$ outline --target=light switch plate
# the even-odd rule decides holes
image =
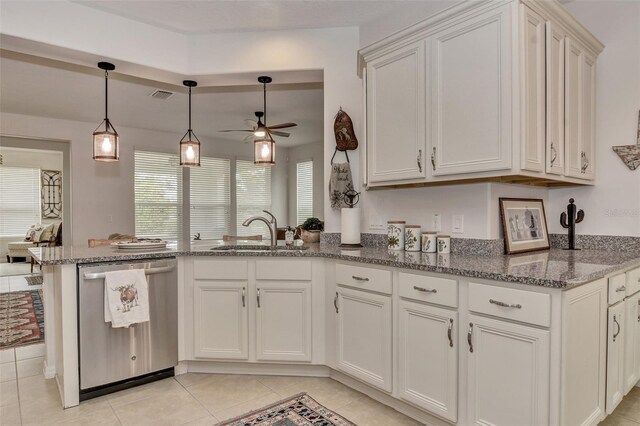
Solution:
[[[442,229],[441,216],[440,214],[434,214],[433,217],[432,223],[432,227],[435,232],[441,232]]]
[[[453,215],[452,222],[452,233],[460,234],[464,232],[464,215]]]

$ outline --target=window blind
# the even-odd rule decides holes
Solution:
[[[313,217],[313,161],[297,162],[297,224],[300,225],[308,218]]]
[[[241,225],[248,217],[259,214],[262,215],[262,210],[271,210],[271,168],[263,166],[257,166],[251,161],[241,160],[237,160],[236,165],[236,179],[237,235],[263,235],[263,237],[269,238],[269,232],[264,223],[255,221],[248,228]]]
[[[34,168],[12,167],[0,166],[0,237],[25,236],[30,226],[40,223],[40,169]]]
[[[180,239],[182,235],[182,170],[179,166],[179,159],[177,155],[139,151],[135,151],[135,232],[137,237],[158,238],[171,240]]]
[[[231,216],[230,171],[230,160],[226,159],[210,158],[203,157],[199,168],[191,168],[190,179],[190,232],[192,236],[199,232],[202,239],[221,239],[224,234],[230,234]]]

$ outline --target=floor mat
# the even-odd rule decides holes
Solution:
[[[4,293],[0,293],[0,348],[4,348],[22,346],[28,345],[44,341],[44,312],[42,300],[42,290],[33,290],[29,291],[21,291]]]

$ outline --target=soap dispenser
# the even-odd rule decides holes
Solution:
[[[285,244],[288,246],[293,245],[294,241],[294,232],[291,226],[287,226],[287,228],[285,232]]]

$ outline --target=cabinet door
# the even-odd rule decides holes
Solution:
[[[548,21],[546,25],[546,107],[546,173],[558,175],[564,175],[565,139],[565,86],[565,34],[555,23]]]
[[[565,166],[565,172],[567,176],[589,180],[595,178],[595,76],[595,59],[588,53],[584,47],[567,35],[565,39],[565,151],[566,155]]]
[[[611,414],[621,401],[624,395],[624,351],[625,325],[624,321],[625,305],[624,301],[619,303],[609,308],[608,313],[608,333],[607,356],[606,414]]]
[[[431,152],[434,176],[507,169],[511,169],[511,146],[512,136],[511,115],[512,109],[511,94],[512,80],[510,12],[512,5],[506,5],[444,29],[431,37],[432,76],[431,81],[431,108],[433,116],[431,134]]]
[[[457,312],[406,301],[400,301],[399,310],[399,393],[401,398],[453,422],[457,421],[457,350]]]
[[[625,325],[624,376],[624,393],[627,394],[640,380],[640,293],[639,292],[625,300]]]
[[[425,57],[425,41],[420,41],[388,53],[367,63],[367,147],[369,182],[373,183],[423,178],[426,176],[425,155],[426,138],[425,133],[426,124]]]
[[[256,359],[261,360],[284,361],[311,361],[312,303],[310,282],[278,282],[258,281],[256,285],[256,326],[257,352]]]
[[[549,332],[531,327],[470,315],[467,333],[468,375],[468,409],[469,423],[477,425],[529,425],[536,426],[549,424]]]
[[[523,142],[521,152],[521,168],[528,171],[545,172],[546,118],[546,71],[545,22],[543,18],[524,5],[520,5],[522,25],[521,40],[521,56],[523,87],[523,92],[521,97]]]
[[[194,356],[199,358],[236,359],[248,359],[248,315],[246,295],[247,291],[247,283],[243,281],[232,281],[228,282],[196,280],[194,286]]]
[[[363,381],[388,392],[392,390],[392,373],[391,306],[391,297],[367,292],[338,287],[335,302],[337,318],[337,368]]]

